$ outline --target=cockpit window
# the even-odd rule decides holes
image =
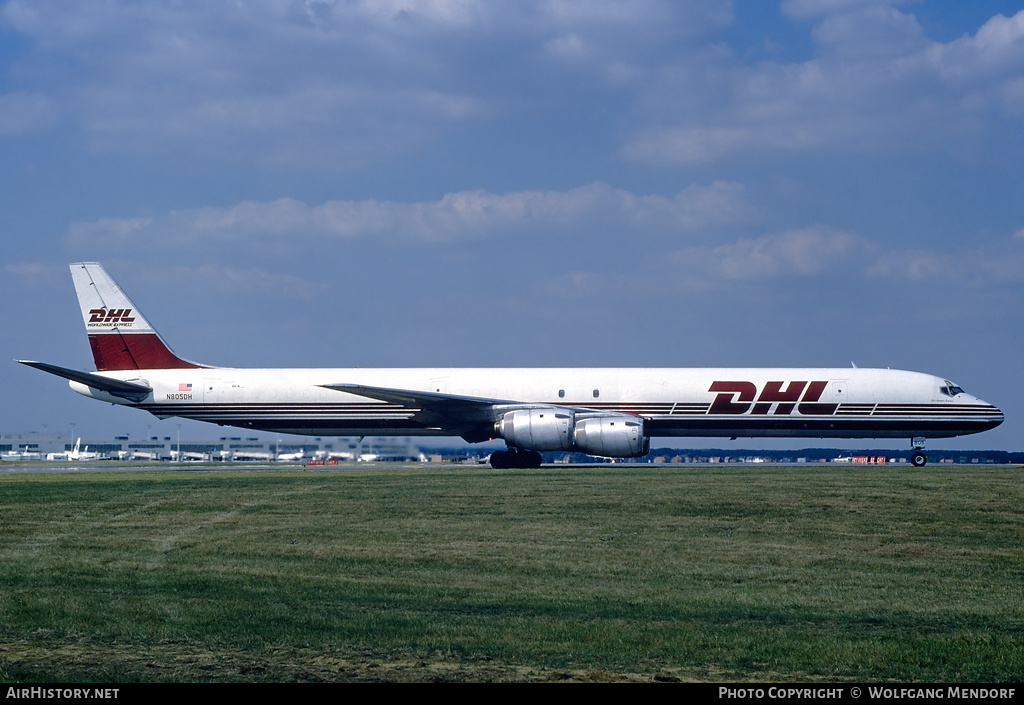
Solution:
[[[954,397],[959,394],[964,393],[963,389],[948,380],[944,381],[945,386],[940,387],[940,392],[947,396]]]

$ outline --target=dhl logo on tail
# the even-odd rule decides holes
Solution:
[[[97,308],[89,311],[90,317],[88,325],[106,326],[109,325],[130,325],[135,321],[135,317],[129,317],[133,310],[130,308],[105,310]]]

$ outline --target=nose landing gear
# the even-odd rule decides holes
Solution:
[[[911,464],[915,467],[921,467],[925,466],[927,462],[927,458],[923,450],[926,438],[921,437],[916,437],[912,439],[913,451],[911,457]]]

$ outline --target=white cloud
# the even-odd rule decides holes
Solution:
[[[743,185],[720,181],[706,186],[693,184],[672,197],[656,195],[636,195],[600,182],[565,191],[529,191],[495,194],[480,190],[449,193],[436,201],[407,203],[371,200],[359,201],[332,200],[313,207],[291,198],[267,202],[246,201],[229,208],[208,207],[170,212],[161,216],[123,219],[109,218],[72,224],[66,238],[73,247],[134,242],[185,242],[282,238],[356,238],[383,236],[438,242],[489,237],[511,229],[524,234],[540,228],[573,229],[593,223],[616,223],[639,230],[654,229],[668,233],[748,220],[755,216],[753,209],[745,202]]]
[[[759,131],[745,127],[730,127],[657,128],[641,131],[622,151],[623,156],[629,159],[661,164],[708,162],[754,148],[765,148],[790,150],[813,147],[821,141],[820,131],[810,126],[795,123],[770,125]]]
[[[972,40],[970,37],[957,41],[975,45],[980,53],[993,59],[1004,58],[1014,61],[1019,54],[1020,42],[1024,34],[1024,10],[1011,17],[1007,17],[1001,14],[995,16],[985,23]]]
[[[8,263],[3,266],[3,271],[11,275],[19,277],[27,280],[37,280],[42,279],[51,280],[56,278],[56,273],[62,275],[66,274],[66,268],[47,263],[29,262],[22,263]]]
[[[969,106],[986,109],[1004,102],[1019,105],[1021,86],[1020,76],[1024,69],[1024,10],[1011,17],[997,15],[984,24],[974,36],[966,35],[948,44],[931,46],[925,56],[928,67],[946,84],[961,91],[970,98]]]
[[[405,153],[468,120],[479,121],[549,103],[553,72],[588,70],[600,81],[621,85],[642,74],[641,56],[654,45],[682,47],[681,38],[697,39],[732,21],[729,0],[696,0],[683,4],[663,0],[564,2],[533,0],[398,0],[345,2],[268,0],[240,3],[139,3],[117,0],[101,3],[63,3],[52,0],[11,0],[0,8],[0,22],[32,41],[18,61],[41,89],[39,94],[72,125],[81,126],[93,149],[148,154],[182,152],[245,163],[303,169],[350,168]]]
[[[929,41],[917,19],[882,2],[812,2],[808,0],[784,5],[792,15],[817,19],[813,32],[819,55],[806,61],[788,63],[766,62],[744,67],[734,56],[707,54],[699,72],[684,64],[668,66],[642,88],[642,120],[621,148],[624,158],[643,162],[677,164],[701,163],[753,152],[870,151],[944,147],[967,136],[986,137],[982,127],[1001,112],[1014,117],[1024,113],[1024,10],[1011,18],[996,15],[976,32],[945,44]]]
[[[875,248],[873,244],[855,235],[823,226],[807,228],[753,238],[743,238],[714,247],[689,247],[666,253],[651,253],[640,261],[637,267],[626,267],[614,272],[601,272],[577,270],[566,273],[550,284],[549,289],[555,296],[590,297],[626,296],[630,298],[663,297],[733,287],[740,283],[791,282],[838,273],[845,277],[858,275],[864,256]]]
[[[151,218],[132,218],[128,219],[108,218],[102,218],[91,223],[75,223],[70,226],[68,232],[68,240],[73,243],[87,243],[92,241],[115,242],[122,242],[140,236],[144,236],[146,230],[153,222]]]
[[[349,13],[361,15],[378,23],[391,23],[402,19],[412,23],[424,23],[445,27],[464,28],[477,23],[486,13],[486,3],[476,0],[359,0],[346,6],[335,3],[319,2],[306,4],[307,10],[313,5],[323,12],[332,13],[337,16]]]
[[[779,235],[741,240],[733,244],[718,247],[708,253],[707,260],[715,273],[731,279],[776,276],[783,272],[801,275],[818,274],[847,254],[858,241],[855,236],[831,229],[818,227],[789,232]]]
[[[1009,238],[983,243],[971,248],[962,248],[952,251],[910,249],[882,252],[866,271],[869,277],[919,280],[940,280],[958,285],[987,286],[1000,283],[1024,281],[1024,229]]]
[[[781,10],[789,16],[800,19],[807,19],[825,15],[834,15],[861,9],[898,4],[906,4],[915,0],[784,0],[781,4]]]
[[[558,57],[570,60],[580,59],[586,57],[589,52],[583,39],[577,33],[570,33],[553,38],[546,43],[547,50],[552,54]]]
[[[436,35],[460,29],[482,10],[477,2],[306,3],[271,1],[236,4],[188,2],[170,4],[113,2],[71,5],[13,0],[2,7],[3,23],[31,38],[34,44],[21,60],[49,101],[80,126],[95,149],[151,153],[185,150],[211,157],[272,166],[320,168],[393,155],[432,137],[442,127],[487,114],[487,103],[453,86],[441,58],[430,45]]]
[[[482,124],[510,116],[556,114],[558,100],[577,101],[583,91],[593,101],[625,116],[621,155],[633,161],[671,164],[709,162],[753,151],[870,150],[919,147],[973,130],[982,135],[985,117],[999,110],[1012,117],[1024,114],[1024,14],[993,17],[974,33],[945,44],[929,41],[920,22],[899,3],[880,0],[788,0],[781,7],[791,17],[811,21],[817,56],[804,62],[747,64],[728,50],[721,33],[735,21],[728,0],[547,2],[524,0],[400,0],[347,2],[266,0],[241,4],[108,2],[61,4],[51,0],[10,0],[1,10],[3,24],[29,38],[32,46],[19,57],[20,76],[34,76],[34,90],[0,96],[0,133],[47,129],[61,123],[79,127],[96,150],[147,154],[172,152],[289,169],[349,169],[412,152],[420,145],[472,123]]]
[[[555,295],[575,298],[621,296],[636,298],[680,295],[735,287],[739,284],[770,287],[772,291],[788,288],[799,289],[803,282],[827,276],[838,291],[846,287],[876,287],[879,281],[933,283],[984,288],[999,287],[1004,283],[1024,281],[1024,228],[1008,240],[999,240],[957,250],[889,249],[858,235],[824,226],[815,226],[754,238],[742,238],[713,247],[688,247],[665,253],[654,253],[633,267],[624,267],[612,272],[576,270],[565,273],[550,284],[548,290]]]
[[[883,253],[874,264],[868,267],[867,274],[871,277],[904,278],[912,280],[927,279],[940,276],[948,276],[952,274],[952,260],[947,254],[918,250],[906,250]]]
[[[889,57],[896,60],[925,50],[929,46],[923,29],[914,16],[905,14],[891,7],[869,5],[861,11],[827,17],[814,29],[813,36],[818,46],[830,56],[841,56],[847,60],[860,60]]]
[[[282,295],[308,299],[323,291],[326,286],[321,282],[312,281],[307,278],[275,272],[271,272],[261,268],[248,268],[208,264],[203,264],[196,266],[170,266],[146,267],[145,279],[154,284],[171,284],[178,287],[193,287],[229,292],[269,292]]]
[[[746,281],[784,277],[806,277],[826,273],[836,266],[848,272],[850,265],[845,261],[856,248],[866,250],[870,245],[857,236],[827,227],[817,226],[774,235],[768,235],[751,239],[742,239],[713,248],[687,248],[674,253],[666,260],[690,286],[701,288],[738,281]]]

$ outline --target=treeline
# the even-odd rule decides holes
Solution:
[[[661,447],[652,449],[648,455],[638,458],[614,459],[591,456],[583,453],[545,452],[541,453],[544,463],[565,463],[572,464],[595,463],[708,462],[746,462],[756,458],[763,461],[785,463],[834,461],[839,458],[864,457],[884,457],[891,461],[909,461],[912,450],[908,448],[898,449],[888,448],[866,449],[832,448],[808,448],[796,450],[785,450],[704,448],[698,449]],[[1024,464],[1024,451],[980,450],[951,450],[925,447],[928,463],[983,464]],[[457,458],[475,454],[484,456],[491,451],[476,451],[463,448],[437,449],[444,457]]]
[[[640,461],[646,462],[658,456],[671,458],[676,456],[733,458],[752,457],[762,458],[775,462],[796,462],[802,458],[807,462],[831,461],[837,458],[884,456],[889,459],[909,458],[912,452],[910,448],[895,449],[891,448],[860,449],[838,448],[809,448],[793,450],[733,449],[691,449],[657,448]],[[925,447],[929,462],[1016,464],[1024,464],[1024,451],[982,450],[953,450]]]

